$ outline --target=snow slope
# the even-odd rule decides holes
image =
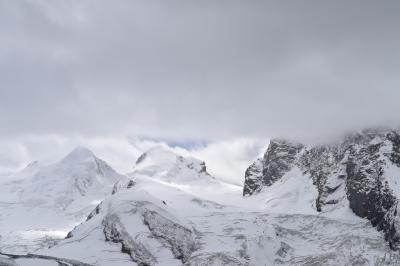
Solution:
[[[267,205],[273,209],[277,207],[281,213],[281,208],[288,209],[290,201],[295,210],[290,210],[291,213],[308,213],[313,208],[325,215],[335,218],[348,218],[355,215],[363,218],[367,218],[378,231],[382,231],[391,248],[395,250],[400,250],[400,219],[398,210],[400,209],[400,132],[396,130],[384,129],[369,129],[351,134],[336,142],[322,145],[309,146],[285,140],[277,139],[272,140],[263,158],[258,159],[247,169],[245,179],[243,194],[247,197],[265,198],[272,201]],[[295,198],[298,193],[302,198]]]
[[[113,184],[119,180],[125,180],[126,177],[118,174],[102,160],[98,158],[89,150],[79,146],[60,161],[52,165],[43,166],[36,162],[27,166],[24,170],[11,176],[0,188],[0,233],[1,239],[0,246],[3,251],[27,251],[51,244],[57,239],[64,236],[72,227],[79,223],[86,217],[87,213],[111,192]]]
[[[317,212],[314,205],[309,205],[316,192],[310,183],[303,180],[294,178],[299,174],[298,170],[293,170],[279,182],[254,197],[245,198],[241,197],[241,188],[223,183],[212,177],[207,173],[204,163],[190,158],[184,158],[168,151],[158,148],[150,151],[139,160],[133,172],[129,174],[130,180],[119,182],[112,196],[108,197],[93,210],[85,222],[79,225],[69,233],[68,238],[48,249],[43,249],[37,252],[48,256],[69,258],[92,265],[302,265],[396,265],[400,258],[398,254],[390,250],[382,234],[374,229],[367,220],[359,218],[350,213],[336,217],[331,217],[326,213]]]

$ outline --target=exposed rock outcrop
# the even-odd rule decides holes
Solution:
[[[106,216],[103,220],[103,230],[105,237],[106,241],[111,241],[115,243],[121,243],[121,252],[129,254],[133,261],[142,266],[147,265],[154,265],[158,262],[156,259],[146,247],[146,246],[139,241],[136,241],[126,230],[124,225],[116,214],[112,214]]]
[[[193,233],[190,229],[176,223],[159,214],[158,212],[150,210],[145,210],[143,213],[144,222],[152,233],[153,236],[161,240],[166,242],[170,247],[175,257],[185,263],[196,248],[196,244],[194,240]]]
[[[248,196],[258,193],[265,187],[270,186],[280,179],[294,167],[299,168],[303,173],[311,178],[318,192],[318,196],[315,200],[315,207],[317,211],[329,210],[329,206],[335,205],[347,200],[352,211],[358,216],[369,219],[374,227],[383,231],[392,249],[398,249],[400,245],[400,225],[397,211],[400,187],[400,136],[397,130],[367,130],[346,136],[343,141],[333,144],[308,147],[304,145],[281,140],[272,140],[263,158],[256,161],[246,171],[243,195]]]
[[[246,171],[245,178],[244,195],[250,195],[260,191],[263,186],[269,186],[279,179],[292,168],[297,159],[299,153],[303,147],[301,144],[295,144],[282,140],[272,140],[267,151],[264,155],[263,159],[259,159],[250,166]]]

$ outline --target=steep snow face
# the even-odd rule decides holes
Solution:
[[[109,166],[105,162],[98,158],[89,150],[83,147],[79,147],[75,149],[59,162],[50,166],[41,168],[30,178],[26,179],[19,190],[17,191],[22,202],[31,207],[50,207],[64,210],[69,207],[73,208],[75,207],[79,208],[79,205],[84,205],[94,200],[101,200],[111,191],[111,187],[119,180],[123,179],[123,176],[119,175]]]
[[[243,198],[240,189],[223,183],[211,178],[198,178],[197,171],[183,170],[192,174],[191,178],[185,178],[181,183],[168,174],[171,164],[165,164],[157,174],[149,170],[150,176],[132,174],[132,180],[119,183],[113,195],[107,198],[94,209],[85,222],[81,224],[68,234],[68,238],[49,249],[41,249],[39,253],[54,257],[64,257],[95,265],[255,265],[385,265],[399,261],[399,255],[391,251],[380,233],[375,230],[367,221],[353,215],[350,220],[333,219],[317,213],[314,207],[302,206],[305,202],[312,205],[318,192],[313,184],[310,176],[295,177],[302,174],[299,168],[295,167],[256,196]],[[269,189],[273,189],[275,198],[269,195]],[[266,213],[266,205],[270,211]],[[169,178],[163,179],[166,174]]]
[[[79,146],[61,160],[53,165],[43,166],[38,163],[31,164],[20,172],[15,174],[5,183],[0,187],[0,235],[2,239],[0,246],[7,250],[20,250],[27,251],[51,243],[53,239],[64,237],[73,226],[82,221],[93,207],[110,194],[114,183],[120,180],[126,180],[127,178],[117,173],[103,161],[95,156],[90,150]]]
[[[128,174],[130,180],[117,183],[113,188],[114,193],[122,189],[133,186],[147,193],[153,193],[158,197],[165,195],[189,194],[193,197],[205,198],[210,200],[223,198],[228,202],[238,202],[242,200],[239,196],[242,187],[225,183],[216,179],[208,173],[204,162],[190,157],[184,157],[162,147],[156,147],[146,152],[140,156],[132,173]]]
[[[315,200],[318,194],[317,188],[313,185],[312,180],[309,175],[303,175],[301,170],[297,167],[294,167],[281,178],[269,186],[262,187],[262,193],[257,194],[254,199],[259,201],[262,206],[271,213],[303,214],[316,214]]]
[[[88,218],[88,220],[69,233],[68,238],[50,249],[41,251],[42,253],[54,256],[65,256],[65,254],[73,254],[74,258],[90,263],[96,262],[100,265],[132,265],[133,261],[139,265],[181,265],[186,262],[196,248],[196,234],[191,224],[183,218],[175,215],[176,211],[158,199],[153,197],[147,193],[133,189],[121,191],[101,203]],[[101,250],[109,252],[98,252]]]
[[[400,236],[399,232],[400,226],[397,216],[398,201],[400,189],[400,136],[397,131],[389,130],[367,130],[347,136],[341,143],[310,147],[279,140],[272,140],[270,146],[262,159],[258,160],[246,170],[245,184],[243,194],[247,196],[258,194],[263,194],[267,197],[274,197],[274,193],[279,193],[273,187],[287,179],[297,180],[306,178],[312,182],[315,189],[312,193],[312,201],[307,204],[319,212],[328,212],[346,215],[349,207],[357,216],[369,218],[373,226],[377,226],[378,230],[383,230],[392,248],[397,249],[400,242]],[[290,173],[293,169],[299,169],[297,176]],[[308,182],[301,182],[296,184],[304,188]],[[292,193],[297,188],[285,188]]]

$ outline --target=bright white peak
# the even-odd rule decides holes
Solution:
[[[88,202],[103,198],[110,193],[114,183],[125,178],[113,170],[108,164],[94,155],[89,149],[82,147],[76,148],[60,161],[52,165],[39,168],[38,171],[32,173],[32,176],[26,178],[24,182],[18,186],[19,194],[22,200],[34,206],[43,205],[65,209],[74,202],[79,203],[78,209],[87,206]]]
[[[187,181],[207,177],[205,178],[210,178],[210,176],[206,171],[205,163],[194,158],[186,157],[181,156],[167,149],[160,146],[158,146],[149,150],[140,156],[137,161],[132,176],[143,176],[161,179],[165,181]]]
[[[89,212],[101,201],[111,194],[114,183],[128,178],[117,173],[105,162],[97,157],[89,150],[79,146],[57,163],[45,166],[37,163],[31,164],[22,171],[16,174],[13,179],[0,186],[0,233],[2,240],[0,244],[0,249],[11,251],[27,252],[36,249],[38,245],[42,245],[38,238],[48,237],[53,238],[52,232],[62,232],[69,231],[75,224],[84,220]]]

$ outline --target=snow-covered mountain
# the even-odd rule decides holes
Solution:
[[[69,230],[73,225],[82,221],[93,207],[110,194],[113,186],[118,180],[126,180],[127,178],[117,173],[106,163],[97,157],[89,150],[79,146],[57,163],[45,166],[37,162],[32,163],[24,169],[10,177],[7,182],[3,183],[0,189],[0,235],[3,242],[7,243],[8,249],[13,250],[23,249],[32,244],[29,240],[34,240],[41,236],[46,240],[49,236],[59,237],[63,235],[65,230]],[[41,245],[40,240],[35,247]],[[13,239],[10,244],[7,239]],[[2,242],[0,246],[4,247]]]
[[[156,178],[167,182],[184,183],[192,181],[212,178],[207,172],[205,163],[194,158],[180,156],[160,146],[156,146],[141,155],[137,160],[132,176],[146,176],[152,178]]]
[[[263,158],[257,160],[247,169],[243,193],[245,196],[256,195],[260,197],[267,195],[267,207],[277,209],[282,208],[282,201],[293,204],[297,208],[314,210],[336,216],[347,212],[349,208],[360,217],[367,218],[378,230],[383,232],[392,249],[398,250],[400,243],[400,219],[398,213],[400,194],[400,136],[397,130],[375,129],[364,131],[349,135],[342,141],[334,144],[308,147],[300,144],[278,139],[272,140]],[[297,203],[301,196],[301,206]]]
[[[109,192],[111,187],[118,181],[125,178],[118,174],[106,163],[102,160],[98,158],[89,150],[83,147],[76,148],[58,163],[37,170],[31,177],[23,179],[22,183],[15,187],[20,201],[31,207],[37,207],[56,208],[61,210],[84,207],[93,201],[103,199]]]
[[[111,186],[111,182],[98,182],[106,185],[107,196],[87,214],[86,219],[67,234],[65,239],[42,248],[29,255],[0,253],[0,265],[86,265],[116,266],[121,265],[249,265],[399,265],[400,254],[388,245],[382,232],[377,231],[368,220],[353,212],[348,193],[349,180],[348,167],[352,167],[348,161],[354,156],[362,154],[364,148],[381,143],[380,149],[381,159],[388,164],[397,156],[388,153],[394,150],[389,141],[394,138],[389,133],[365,131],[347,138],[339,145],[309,147],[280,140],[273,140],[264,158],[257,161],[247,170],[243,196],[243,187],[227,184],[210,175],[204,162],[193,158],[183,157],[161,147],[156,147],[146,152],[138,159],[132,172],[125,177],[115,176],[115,184]],[[93,162],[93,156],[84,156],[80,151],[74,164],[67,158],[59,163],[69,165],[78,165],[82,162]],[[78,188],[73,194],[73,205],[92,193],[89,185],[85,187],[85,194]],[[369,173],[366,160],[350,162]],[[31,168],[35,177],[44,171]],[[88,168],[79,166],[80,170],[66,172],[79,173]],[[50,193],[48,200],[57,199],[56,195]],[[350,146],[355,149],[348,152],[342,149]],[[104,167],[94,167],[93,174]],[[100,180],[108,175],[99,174]],[[58,210],[64,212],[71,207]],[[97,184],[94,178],[91,184]]]
[[[85,222],[79,225],[68,234],[67,238],[51,248],[39,250],[29,262],[33,263],[44,257],[51,262],[61,258],[75,261],[75,265],[288,265],[395,265],[400,259],[399,254],[391,251],[382,234],[374,229],[367,220],[354,215],[348,206],[340,207],[341,211],[333,212],[318,212],[314,202],[319,192],[301,171],[293,170],[283,178],[287,180],[278,186],[279,181],[274,181],[270,187],[276,186],[274,191],[268,191],[268,185],[257,194],[250,197],[242,197],[242,188],[221,182],[208,174],[204,162],[191,158],[186,158],[159,147],[146,152],[139,158],[135,167],[128,180],[117,182],[110,196],[106,197],[88,216]],[[15,262],[25,257],[14,257]],[[289,186],[285,189],[285,182],[290,182]],[[4,260],[9,260],[11,256],[5,256]],[[302,206],[307,202],[311,206]]]

